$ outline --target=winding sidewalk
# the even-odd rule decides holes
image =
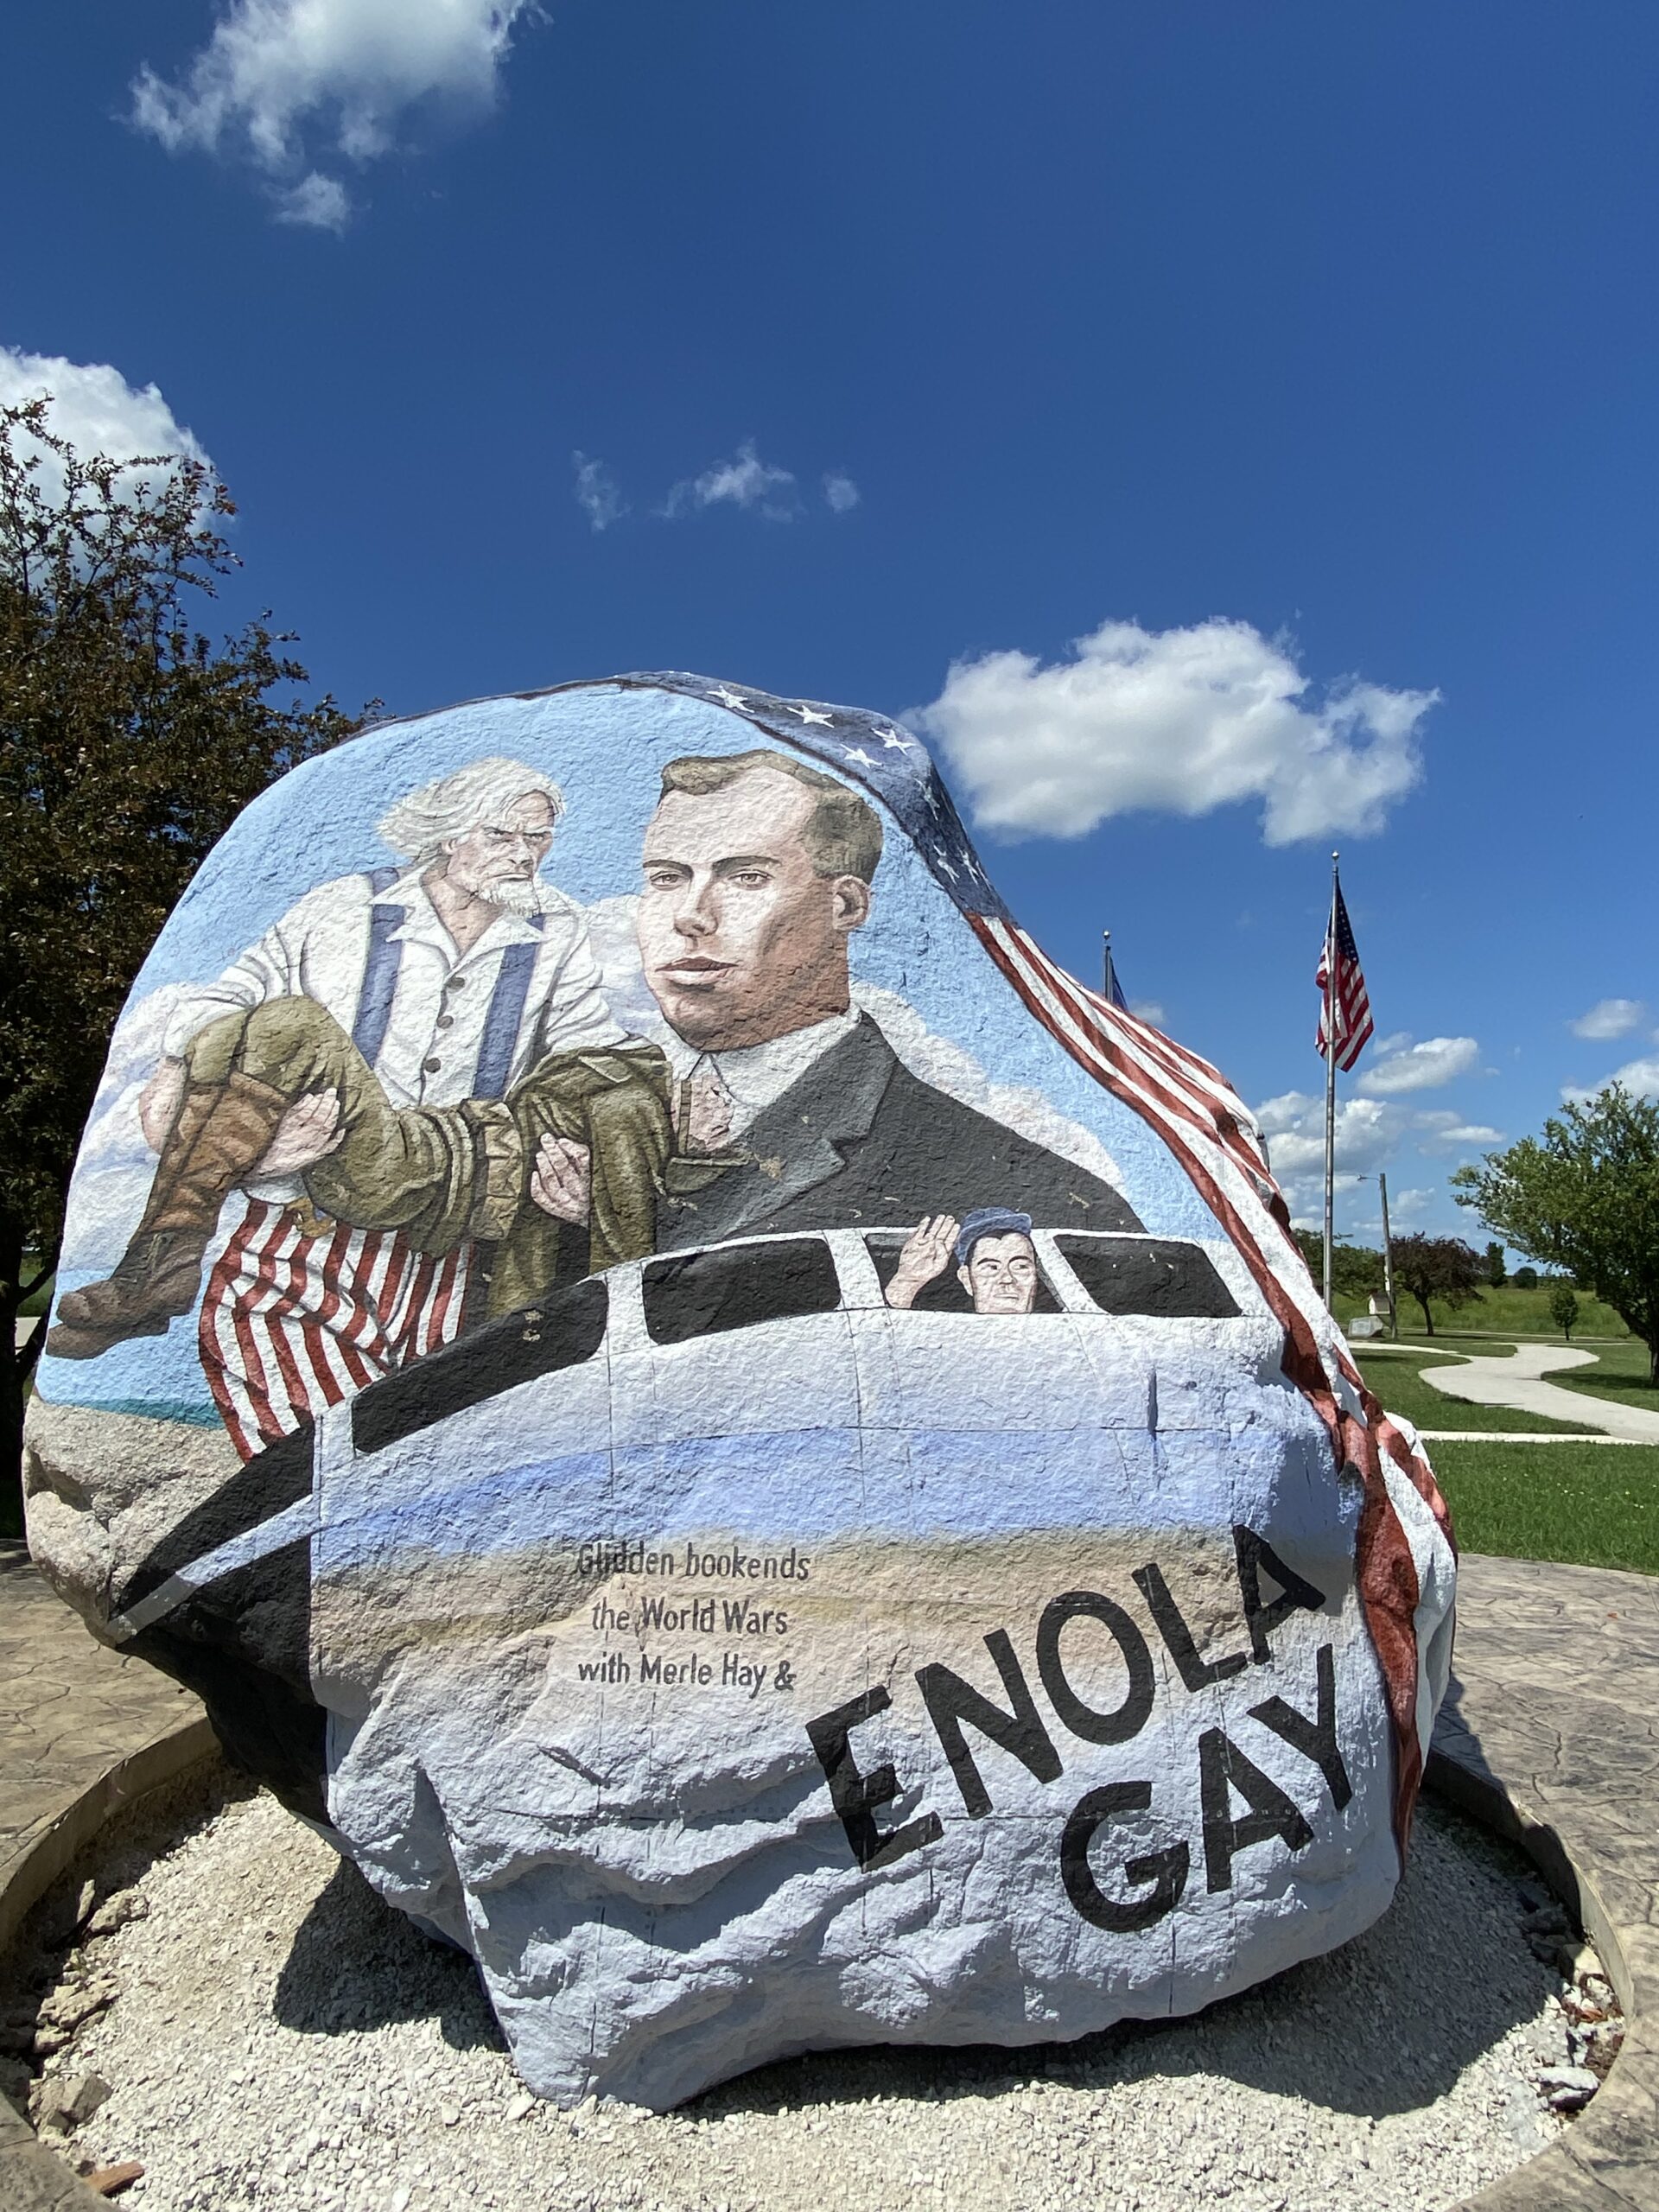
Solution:
[[[1510,1408],[1592,1428],[1624,1441],[1659,1445],[1659,1414],[1581,1392],[1567,1390],[1541,1379],[1545,1374],[1594,1363],[1596,1354],[1571,1347],[1517,1343],[1514,1356],[1459,1355],[1460,1363],[1421,1370],[1422,1379],[1452,1401]],[[1447,1346],[1402,1344],[1389,1348],[1445,1356]],[[1499,1436],[1496,1441],[1518,1440]]]

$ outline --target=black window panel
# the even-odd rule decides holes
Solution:
[[[587,1280],[518,1313],[463,1335],[453,1344],[367,1387],[353,1403],[353,1435],[358,1453],[372,1453],[525,1382],[582,1363],[595,1355],[604,1339],[608,1300],[602,1281]]]
[[[645,1270],[642,1288],[647,1331],[653,1342],[665,1345],[768,1321],[836,1311],[842,1301],[833,1257],[828,1246],[817,1238],[799,1238],[774,1243],[721,1247],[653,1263]]]
[[[1096,1306],[1108,1313],[1175,1318],[1227,1318],[1238,1316],[1240,1309],[1206,1253],[1195,1245],[1174,1241],[1116,1239],[1059,1233],[1055,1244]]]
[[[960,1283],[954,1259],[944,1271],[919,1291],[909,1311],[972,1314],[974,1310],[970,1296]],[[906,1233],[888,1231],[870,1234],[865,1240],[884,1294],[896,1270]],[[1039,1266],[1033,1313],[1055,1313],[1063,1310]]]

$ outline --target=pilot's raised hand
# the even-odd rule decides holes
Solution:
[[[296,1174],[337,1150],[345,1139],[340,1096],[337,1090],[329,1089],[303,1095],[284,1111],[257,1170],[260,1177]]]
[[[531,1176],[530,1189],[534,1202],[544,1211],[557,1219],[579,1226],[588,1221],[591,1197],[591,1155],[588,1148],[574,1140],[548,1134],[542,1138]]]
[[[887,1306],[907,1311],[921,1291],[944,1272],[951,1261],[960,1226],[956,1217],[947,1215],[925,1217],[902,1245],[897,1267],[885,1290]]]

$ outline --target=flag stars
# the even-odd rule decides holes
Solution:
[[[743,709],[749,703],[744,696],[724,686],[716,686],[709,696],[734,711]]]
[[[896,728],[890,728],[884,730],[877,730],[874,734],[881,739],[885,749],[898,749],[906,753],[918,749],[914,741]]]
[[[804,726],[817,725],[827,728],[833,726],[833,718],[830,715],[819,712],[804,704],[791,704],[787,710],[798,716]]]
[[[873,769],[878,766],[877,758],[861,747],[842,747],[843,758],[852,762],[856,762]]]

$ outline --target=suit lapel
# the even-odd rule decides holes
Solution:
[[[734,1163],[680,1211],[677,1243],[710,1243],[764,1229],[768,1219],[798,1198],[843,1171],[843,1146],[867,1137],[897,1060],[875,1023],[863,1015],[851,1033],[811,1066],[749,1126]]]

